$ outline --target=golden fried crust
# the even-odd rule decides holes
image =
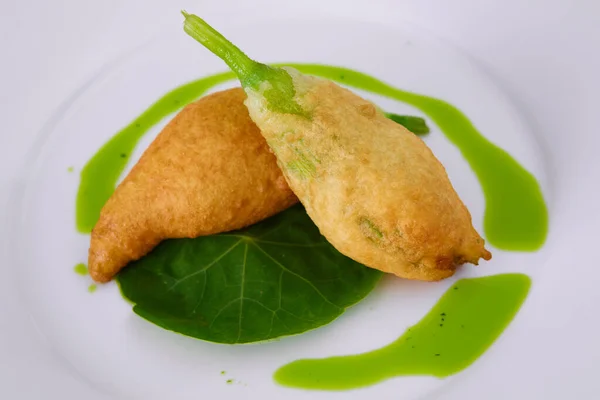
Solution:
[[[298,102],[311,113],[311,120],[294,115],[269,112],[260,93],[250,91],[246,103],[251,115],[277,156],[278,162],[289,184],[321,232],[338,251],[363,264],[404,278],[431,281],[439,280],[453,275],[457,267],[466,262],[477,264],[480,258],[491,259],[491,254],[484,248],[484,241],[473,227],[470,214],[452,186],[443,166],[421,139],[402,126],[388,119],[371,103],[331,82],[301,75],[292,71]]]
[[[241,87],[213,94],[187,106],[167,125],[145,152],[102,209],[99,220],[92,232],[88,263],[91,278],[99,282],[107,282],[128,263],[145,255],[163,239],[195,237],[238,229],[250,225],[279,212],[297,202],[259,130],[250,118],[243,102],[246,96]]]

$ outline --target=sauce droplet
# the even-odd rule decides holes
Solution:
[[[74,272],[80,275],[82,275],[84,276],[88,274],[88,270],[86,265],[83,263],[78,263],[74,268]]]

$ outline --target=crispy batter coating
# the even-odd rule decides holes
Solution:
[[[271,111],[263,93],[270,87],[264,84],[258,91],[248,90],[247,107],[276,156],[290,186],[322,233],[340,252],[366,265],[404,278],[431,281],[439,280],[453,275],[457,267],[466,262],[477,264],[480,258],[491,259],[491,254],[484,248],[484,241],[472,226],[470,213],[454,190],[443,166],[421,139],[402,126],[389,120],[371,103],[332,82],[302,75],[293,69],[288,69],[294,81],[297,101],[311,118]]]
[[[92,231],[88,263],[90,275],[95,281],[106,282],[131,261],[144,256],[163,239],[194,237],[238,229],[250,225],[277,213],[297,202],[297,198],[289,188],[273,156],[255,124],[251,120],[243,103],[246,96],[241,87],[212,94],[186,106],[164,129],[152,143],[103,208],[98,222]]]

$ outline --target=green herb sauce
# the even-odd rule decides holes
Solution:
[[[509,154],[486,139],[472,124],[462,112],[445,101],[397,89],[371,76],[345,68],[310,64],[287,64],[305,73],[319,76],[339,82],[345,85],[394,99],[413,106],[425,113],[460,150],[476,174],[485,194],[486,204],[484,227],[486,238],[495,247],[507,250],[532,251],[541,247],[545,240],[548,228],[548,213],[540,187],[535,177],[514,160]],[[88,162],[82,170],[76,205],[76,226],[81,233],[89,233],[98,219],[101,209],[112,193],[137,143],[150,128],[169,115],[200,96],[216,85],[235,78],[231,71],[214,75],[191,82],[169,92],[109,140]]]
[[[97,285],[95,284],[91,284],[88,288],[88,292],[90,293],[94,293],[97,289]]]
[[[74,268],[74,272],[80,275],[82,275],[84,276],[88,274],[88,270],[86,265],[83,263],[78,263]]]
[[[445,293],[426,316],[394,342],[384,347],[364,354],[315,359],[298,360],[284,366],[275,372],[274,379],[281,385],[305,389],[342,390],[369,386],[393,377],[411,375],[425,375],[437,377],[445,377],[463,370],[476,360],[499,336],[514,317],[527,295],[531,283],[529,278],[522,274],[502,274],[486,277],[459,280]]]

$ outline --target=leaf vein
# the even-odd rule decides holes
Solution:
[[[312,323],[316,322],[317,320],[305,318],[297,315],[283,308],[281,308],[277,311],[282,311],[300,320]]]
[[[232,305],[241,300],[238,298],[232,300],[222,307],[213,318],[208,328],[211,329],[213,324],[223,311]]]
[[[198,308],[202,302],[203,301],[206,288],[207,281],[207,277],[205,275],[205,278],[203,282],[202,291],[199,297],[199,299],[194,308],[192,312],[192,314],[195,314]]]
[[[267,241],[259,239],[254,240],[258,242],[265,244],[294,247],[309,248],[310,248],[327,245],[328,244],[323,242],[317,243],[302,244],[296,243],[279,242],[275,241]]]
[[[247,302],[251,302],[257,304],[267,310],[272,313],[275,313],[276,311],[266,306],[266,305],[259,301],[255,299],[247,297],[242,298]]]
[[[312,287],[314,291],[328,303],[337,308],[342,309],[344,308],[337,305],[332,302],[310,281],[301,275],[290,270],[278,261],[275,259],[257,244],[253,243],[256,248],[257,248],[277,265],[285,271],[307,283],[311,287]]]
[[[238,334],[236,342],[239,342],[241,336],[242,330],[242,323],[243,305],[245,298],[244,299],[245,279],[245,275],[247,258],[248,248],[248,243],[246,243],[245,246],[243,262],[242,267],[241,277],[242,281],[241,280],[240,295],[240,308],[239,315],[238,320],[239,318]]]
[[[198,270],[179,279],[171,286],[166,291],[171,291],[178,285],[182,282],[190,278],[208,270],[229,253],[236,247],[238,246],[241,241],[241,239],[226,250],[219,256],[215,258],[212,262]]]

